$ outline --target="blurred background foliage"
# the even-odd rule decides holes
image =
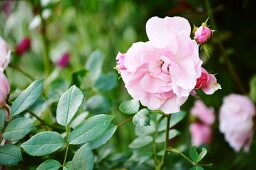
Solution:
[[[25,70],[34,79],[45,78],[43,62],[43,55],[47,52],[51,59],[50,67],[52,71],[45,81],[46,91],[50,101],[42,101],[52,103],[48,106],[55,106],[59,97],[71,84],[75,84],[85,91],[86,100],[83,105],[91,114],[108,113],[115,115],[115,122],[118,124],[130,117],[119,112],[118,107],[121,102],[130,98],[115,68],[116,62],[115,57],[119,51],[124,52],[136,41],[147,41],[145,29],[145,24],[148,19],[153,16],[163,17],[168,16],[182,16],[188,19],[192,25],[200,26],[209,16],[207,9],[206,0],[94,0],[42,0],[40,4],[38,0],[10,1],[0,1],[1,8],[0,15],[0,29],[1,35],[8,43],[13,50],[12,65],[7,71],[7,75],[11,83],[11,100],[22,89],[33,81],[21,72]],[[201,57],[205,61],[204,65],[210,73],[215,73],[223,89],[210,96],[199,93],[200,98],[209,106],[214,106],[217,115],[224,96],[231,93],[249,94],[251,91],[251,97],[255,99],[255,82],[250,84],[252,77],[256,75],[256,48],[255,44],[256,34],[256,0],[209,0],[214,18],[210,18],[209,24],[215,31],[211,42],[207,45],[209,56],[202,52]],[[129,145],[135,137],[134,125],[129,122],[119,128],[110,143],[99,150],[96,169],[100,169],[105,166],[112,168],[133,167],[137,169],[150,169],[146,163],[136,164],[130,158],[132,153]],[[254,140],[249,153],[235,153],[224,140],[223,135],[219,133],[218,120],[214,126],[214,136],[210,145],[206,146],[209,153],[205,161],[214,163],[213,169],[224,170],[230,169],[235,170],[255,170],[256,151],[256,140]],[[190,122],[189,111],[195,99],[192,96],[182,108],[187,114],[186,118],[175,128],[183,133],[170,142],[175,146],[189,148],[191,144],[188,129]],[[29,37],[32,43],[31,50],[19,57],[15,52],[15,46],[25,37]],[[168,160],[172,169],[187,169],[188,163],[179,158],[172,153]],[[236,74],[241,80],[244,90],[238,87],[226,64],[225,57],[229,58],[235,68]],[[70,54],[70,62],[67,68],[58,68],[55,64],[64,52]],[[30,164],[26,160],[24,164]],[[221,42],[224,48],[218,43]]]

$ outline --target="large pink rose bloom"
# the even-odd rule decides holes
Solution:
[[[255,114],[255,107],[251,100],[247,97],[245,96],[235,94],[231,94],[231,95],[225,97],[224,100],[223,104],[220,109],[220,130],[223,134],[224,132],[225,139],[235,151],[239,151],[242,147],[244,151],[248,151],[250,146],[253,134],[253,118]]]
[[[135,99],[140,100],[141,104],[153,110],[161,110],[167,114],[181,111],[180,107],[187,99],[190,93],[196,85],[196,80],[201,76],[201,66],[202,62],[199,57],[198,46],[196,42],[190,38],[191,28],[187,20],[181,17],[167,17],[163,18],[153,17],[147,21],[146,30],[149,41],[144,43],[142,42],[134,43],[127,52],[126,54],[119,53],[117,57],[118,61],[118,67],[121,75],[129,94]]]
[[[3,72],[0,71],[0,107],[4,106],[6,104],[6,100],[8,95],[10,91],[10,85],[8,80],[5,76]]]
[[[11,53],[9,48],[5,41],[0,37],[0,71],[6,70],[5,69],[8,65],[10,61],[10,53]]]
[[[195,146],[199,146],[203,144],[209,144],[211,142],[212,132],[211,127],[207,125],[199,123],[192,123],[189,128],[191,136],[192,141],[192,145]]]
[[[191,109],[191,114],[199,118],[201,122],[207,125],[211,125],[213,124],[215,119],[214,110],[212,107],[207,107],[201,100],[197,100],[194,104],[194,105]]]

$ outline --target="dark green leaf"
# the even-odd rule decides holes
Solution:
[[[0,108],[0,132],[4,126],[6,117],[6,114],[4,110]]]
[[[174,113],[171,115],[170,128],[177,124],[178,123],[185,117],[186,113],[182,111],[179,112],[175,113]]]
[[[0,164],[5,165],[14,165],[18,163],[18,162],[22,160],[22,156],[21,151],[19,147],[15,145],[8,144],[6,145],[0,146]]]
[[[171,129],[169,132],[169,140],[172,139],[178,135],[180,135],[180,132],[179,131],[175,129]],[[165,142],[165,132],[161,132],[163,133],[160,133],[158,137],[156,139],[156,143],[160,143]]]
[[[5,130],[4,134],[3,135],[4,138],[11,141],[15,141],[21,139],[27,134],[34,129],[33,122],[31,119],[27,118],[17,118],[9,123]]]
[[[97,115],[92,117],[87,120],[80,126],[73,130],[70,134],[68,140],[70,143],[71,144],[81,144],[89,142],[99,137],[107,130],[110,125],[113,118],[113,116],[102,114],[101,115]]]
[[[96,96],[93,96],[86,101],[86,106],[88,111],[93,113],[98,114],[107,113],[111,111],[111,109],[112,105],[110,100],[104,96],[98,95],[94,95]]]
[[[58,161],[50,159],[51,160],[47,160],[40,164],[36,170],[58,170],[61,166],[61,165]]]
[[[104,74],[100,75],[100,76],[95,83],[95,87],[100,91],[104,91],[102,92],[108,91],[114,88],[115,86],[116,88],[117,82],[117,77],[115,73],[111,72],[105,75]]]
[[[132,149],[137,149],[145,146],[153,142],[153,138],[150,136],[141,136],[139,137],[138,137],[132,141],[132,143],[128,146]]]
[[[78,110],[78,109],[82,103],[84,97],[83,93],[80,89],[73,85],[73,86],[70,87],[61,97],[58,104],[57,109],[56,116],[57,114],[57,122],[61,125],[66,126],[72,119]]]
[[[198,156],[199,156],[197,151],[196,148],[197,147],[194,147],[190,148],[190,153],[189,151],[190,157],[193,161],[193,162],[197,162],[198,158]]]
[[[140,110],[135,116],[134,114],[133,121],[134,125],[139,127],[146,126],[150,125],[150,116],[148,115],[148,111],[147,109],[144,109]]]
[[[119,109],[120,111],[126,114],[134,114],[139,111],[140,104],[138,100],[132,99],[131,100],[125,101],[120,104]]]
[[[21,145],[22,148],[29,154],[35,156],[41,156],[49,154],[54,152],[65,145],[65,142],[62,136],[56,132],[48,131],[44,132],[42,132],[37,134],[30,139],[26,142]]]
[[[72,160],[71,165],[71,169],[74,170],[93,170],[94,162],[94,160],[92,152],[90,147],[89,144],[85,144],[77,150]]]
[[[75,86],[80,87],[81,83],[82,82],[84,77],[88,71],[86,69],[82,69],[78,71],[77,71],[72,74],[72,80],[71,84],[73,85],[77,85]]]
[[[41,94],[43,89],[43,82],[42,80],[38,80],[34,82],[28,87],[17,97],[12,106],[11,111],[11,115],[13,116],[19,114],[27,109],[35,103]]]

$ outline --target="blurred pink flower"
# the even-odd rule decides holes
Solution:
[[[17,44],[16,49],[16,54],[20,56],[22,56],[26,51],[30,49],[31,45],[31,39],[28,37],[26,37],[22,39],[22,41]]]
[[[163,112],[168,114],[180,111],[180,107],[187,99],[191,91],[196,85],[196,80],[201,76],[201,66],[202,62],[199,57],[198,46],[196,42],[190,38],[191,29],[189,23],[185,18],[179,17],[167,17],[163,18],[153,17],[147,21],[146,30],[149,41],[144,43],[142,42],[134,43],[128,50],[126,54],[118,54],[117,58],[118,60],[118,67],[122,68],[119,70],[129,94],[135,99],[140,100],[141,104],[153,110],[162,110]]]
[[[211,38],[212,34],[212,30],[208,28],[205,24],[203,24],[198,28],[197,29],[195,33],[194,39],[200,44],[204,44],[205,43]]]
[[[8,80],[4,74],[4,73],[0,71],[0,107],[3,107],[6,103],[7,98],[10,91],[10,85]]]
[[[209,74],[202,66],[202,72],[200,78],[197,79],[197,83],[196,84],[195,89],[202,89],[204,93],[210,95],[212,94],[219,89],[221,89],[221,88],[220,84],[218,84],[216,79],[214,75],[213,74]]]
[[[204,124],[198,123],[192,123],[189,128],[192,140],[192,145],[195,146],[199,146],[203,144],[209,144],[211,141],[212,135],[212,131],[210,126]]]
[[[208,125],[212,125],[213,124],[215,120],[214,109],[212,107],[208,108],[201,100],[197,100],[194,104],[194,105],[191,110],[191,114],[199,118],[201,122]]]
[[[249,151],[249,149],[251,142],[253,134],[253,118],[255,114],[255,107],[253,103],[248,97],[241,95],[236,94],[232,94],[230,95],[225,97],[224,100],[223,104],[220,109],[220,127],[219,127],[221,132],[224,133],[225,139],[235,151],[239,151],[242,147],[245,151]]]
[[[57,62],[57,66],[62,67],[60,68],[64,68],[68,66],[70,59],[70,54],[68,53],[64,53]]]
[[[8,46],[4,40],[0,37],[0,72],[4,72],[2,71],[5,70],[8,65],[10,61],[10,58],[11,52]]]

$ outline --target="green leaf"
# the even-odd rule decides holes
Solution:
[[[114,117],[110,115],[100,114],[102,115],[97,115],[92,117],[87,120],[82,124],[71,132],[69,136],[68,140],[70,143],[71,144],[81,144],[89,142],[93,140],[94,140],[100,136],[107,130],[110,125],[113,118]]]
[[[196,148],[197,147],[194,147],[190,148],[190,150],[189,155],[190,153],[190,158],[191,158],[193,162],[197,162],[198,158],[198,156],[199,156],[197,151]]]
[[[33,125],[33,121],[29,118],[17,118],[9,123],[5,130],[4,134],[3,135],[4,138],[11,141],[15,141],[21,139],[27,134],[35,128]]]
[[[5,123],[6,115],[5,111],[4,110],[0,108],[0,132],[3,128]]]
[[[175,129],[171,129],[169,132],[169,140],[172,139],[177,136],[181,134],[180,133],[179,131]],[[156,143],[160,143],[165,142],[165,132],[162,132],[156,139]]]
[[[202,150],[198,157],[197,162],[201,161],[205,156],[207,153],[207,149],[206,148],[202,148]]]
[[[5,144],[7,145],[0,146],[0,164],[3,165],[14,165],[18,163],[18,162],[22,160],[22,156],[20,148],[18,146],[10,144]]]
[[[102,52],[97,50],[92,53],[91,54],[89,57],[85,66],[86,69],[90,71],[90,73],[91,77],[94,81],[98,79],[102,71],[102,67],[105,56],[104,55]]]
[[[104,134],[94,140],[90,142],[90,145],[91,149],[95,149],[103,145],[109,141],[115,132],[117,128],[117,126],[113,125],[111,125],[104,133]]]
[[[26,142],[21,145],[22,148],[29,154],[33,156],[41,156],[49,154],[54,152],[65,145],[65,142],[63,138],[59,133],[50,131],[45,131],[47,132],[42,132],[37,134],[30,139]]]
[[[119,109],[120,111],[126,114],[134,114],[139,111],[140,104],[138,100],[132,99],[131,100],[125,101],[120,104]]]
[[[30,85],[17,97],[12,106],[11,111],[11,115],[13,116],[21,113],[27,109],[35,103],[41,94],[43,89],[43,82],[42,80],[38,80],[36,81],[35,81]]]
[[[195,166],[189,169],[192,170],[203,170],[205,169],[199,166]]]
[[[183,120],[184,116],[185,118],[186,113],[182,111],[179,112],[175,113],[174,112],[171,116],[170,124],[170,128],[177,124],[178,123],[182,120]]]
[[[133,121],[134,125],[139,127],[146,126],[150,125],[150,116],[148,115],[148,111],[147,109],[144,109],[140,110],[135,116],[134,114]]]
[[[84,96],[82,91],[74,85],[70,87],[61,97],[58,104],[56,113],[57,117],[57,122],[61,125],[66,126],[72,119],[78,110],[78,109],[82,103]]]
[[[110,90],[117,86],[117,75],[113,72],[111,72],[105,75],[105,74],[100,75],[100,76],[95,83],[95,87],[100,91],[105,92]]]
[[[135,138],[129,146],[131,149],[137,149],[145,146],[153,142],[153,138],[150,136],[141,136],[136,138]]]
[[[77,71],[72,74],[72,80],[71,84],[74,85],[78,86],[76,87],[80,87],[80,86],[84,79],[84,77],[88,71],[86,69],[82,69],[78,71]]]
[[[97,114],[107,113],[111,111],[112,104],[110,100],[104,96],[100,95],[96,95],[94,96],[93,96],[86,101],[86,107],[88,111],[92,113]]]
[[[61,165],[58,161],[50,159],[51,160],[47,160],[40,164],[36,170],[58,170],[61,166]]]
[[[85,144],[77,150],[72,160],[71,165],[71,169],[74,170],[93,170],[94,162],[93,154],[89,145],[90,144]]]

